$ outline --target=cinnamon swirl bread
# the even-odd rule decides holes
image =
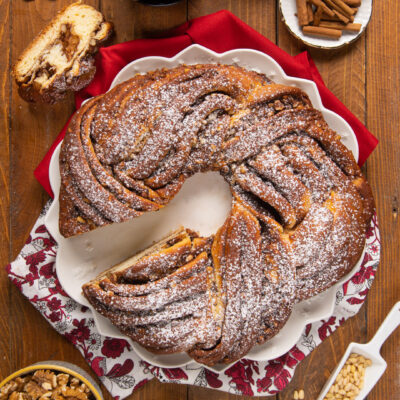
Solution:
[[[35,102],[53,103],[62,99],[68,91],[77,91],[88,85],[94,76],[96,69],[94,65],[94,56],[98,48],[112,33],[112,24],[104,21],[103,15],[93,7],[83,4],[79,1],[68,6],[57,14],[47,27],[45,27],[20,56],[13,70],[20,96],[26,101]]]
[[[60,231],[66,238],[104,225],[135,218],[147,211],[160,209],[169,203],[188,177],[198,172],[218,170],[230,185],[232,194],[232,210],[225,223],[213,237],[204,238],[184,229],[142,254],[112,269],[83,287],[84,293],[96,310],[107,317],[127,335],[151,351],[161,353],[186,351],[199,362],[210,365],[221,362],[231,362],[242,357],[257,343],[261,343],[275,335],[285,323],[296,301],[308,298],[331,286],[355,265],[361,254],[374,206],[370,189],[351,153],[340,141],[340,136],[329,128],[319,111],[313,108],[306,94],[299,89],[273,83],[266,76],[232,65],[191,65],[139,75],[88,102],[77,113],[70,124],[61,152]]]

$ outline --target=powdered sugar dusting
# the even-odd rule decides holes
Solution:
[[[223,226],[208,240],[189,231],[164,247],[151,249],[117,273],[112,272],[84,286],[84,293],[94,307],[128,335],[151,351],[164,353],[186,351],[198,361],[210,365],[220,362],[230,362],[244,356],[254,344],[264,342],[277,333],[288,318],[296,301],[310,297],[330,286],[352,268],[361,253],[365,239],[365,231],[371,217],[369,191],[359,189],[367,185],[350,153],[340,142],[338,135],[329,129],[320,112],[313,109],[306,95],[298,89],[275,84],[262,75],[236,66],[218,65],[183,65],[173,69],[157,71],[135,77],[83,106],[71,124],[61,152],[61,171],[65,193],[60,205],[67,217],[60,221],[65,236],[92,229],[102,224],[132,219],[149,210],[158,210],[171,200],[187,178],[199,171],[219,171],[232,188],[233,204],[231,213]],[[201,240],[206,243],[199,248],[194,244]]]

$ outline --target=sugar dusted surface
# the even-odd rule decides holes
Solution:
[[[363,212],[365,200],[352,182],[362,176],[355,162],[323,120],[321,114],[312,108],[305,94],[282,89],[272,90],[273,84],[261,76],[236,67],[216,66],[182,67],[169,71],[150,73],[142,84],[127,83],[114,89],[116,102],[107,104],[100,98],[80,114],[79,128],[71,132],[64,148],[65,173],[75,179],[73,183],[87,198],[97,212],[114,222],[113,213],[120,218],[145,211],[135,204],[126,201],[128,191],[156,207],[161,207],[173,197],[187,177],[198,171],[218,170],[231,186],[234,196],[232,212],[215,237],[212,249],[205,249],[208,259],[207,274],[195,268],[191,277],[179,277],[148,295],[127,295],[130,284],[133,292],[153,282],[136,282],[133,273],[131,282],[113,282],[123,288],[105,291],[94,282],[86,286],[85,294],[95,307],[136,341],[154,352],[188,351],[196,360],[211,365],[218,362],[229,362],[245,355],[255,343],[261,343],[276,334],[288,318],[295,301],[310,297],[329,287],[352,268],[361,253],[365,238],[366,221]],[[207,305],[201,314],[189,305],[194,294],[200,295]],[[262,91],[267,86],[264,97],[257,94],[257,104],[250,102],[252,90]],[[71,152],[79,155],[73,167],[68,157]],[[191,260],[176,266],[176,272],[186,267]],[[109,179],[115,179],[118,184],[101,185]],[[166,279],[155,272],[154,281]],[[133,91],[124,90],[124,85],[131,85]],[[169,320],[157,320],[156,314]],[[102,126],[101,130],[93,130],[93,126]],[[128,329],[125,325],[126,321],[132,322]],[[203,283],[191,286],[194,281]]]

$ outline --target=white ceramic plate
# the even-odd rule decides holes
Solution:
[[[203,235],[209,235],[216,232],[223,223],[231,207],[231,197],[228,186],[220,175],[216,173],[197,174],[186,182],[181,190],[168,206],[157,212],[147,213],[138,219],[120,224],[114,224],[68,239],[61,236],[58,228],[60,175],[58,162],[60,149],[60,144],[53,155],[50,165],[50,181],[55,198],[46,216],[45,225],[59,245],[56,261],[57,275],[65,291],[77,302],[92,309],[96,325],[100,333],[107,336],[127,339],[105,318],[93,310],[81,292],[82,284],[92,279],[104,270],[143,249],[181,225],[198,231]],[[285,84],[298,86],[308,94],[315,108],[320,109],[330,127],[340,134],[344,143],[358,160],[358,145],[352,129],[341,117],[323,107],[315,83],[311,81],[286,76],[280,66],[270,57],[260,52],[246,49],[234,50],[219,55],[199,45],[193,45],[172,58],[148,57],[133,62],[120,71],[112,83],[111,88],[138,73],[165,67],[173,67],[180,64],[215,63],[235,64],[264,73],[276,82]],[[307,324],[329,317],[333,312],[336,291],[344,279],[323,293],[296,305],[289,320],[279,334],[263,345],[254,347],[246,357],[255,360],[267,360],[275,358],[287,352],[297,341]],[[155,355],[128,339],[140,357],[151,364],[169,368],[186,365],[193,362],[185,353],[169,355]],[[225,365],[218,365],[210,369],[220,371],[230,367]],[[359,268],[359,262],[354,269]]]
[[[339,48],[349,44],[357,39],[362,34],[369,22],[372,11],[372,0],[363,0],[359,9],[355,16],[354,23],[361,23],[361,28],[359,32],[348,32],[344,31],[340,39],[321,38],[304,35],[298,23],[297,13],[296,0],[280,0],[279,3],[282,16],[285,23],[291,33],[307,45],[318,48],[331,49]]]

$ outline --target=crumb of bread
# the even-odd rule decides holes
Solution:
[[[52,103],[63,97],[68,90],[79,90],[90,82],[95,72],[94,61],[93,57],[99,44],[108,38],[112,31],[112,24],[104,21],[103,15],[92,7],[78,2],[70,5],[63,10],[50,22],[24,51],[15,65],[13,71],[16,81],[20,89],[20,94],[26,101],[40,101]]]

